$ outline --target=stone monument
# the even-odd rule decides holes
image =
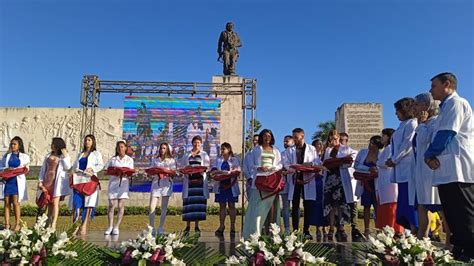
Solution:
[[[335,115],[336,117],[336,129],[340,132],[346,132],[349,136],[349,145],[356,149],[367,148],[370,137],[374,135],[380,135],[383,128],[383,115],[382,111],[383,109],[382,104],[376,103],[343,103],[337,110]]]

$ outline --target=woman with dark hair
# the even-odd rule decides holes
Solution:
[[[410,187],[408,185],[409,179],[414,178],[414,157],[412,143],[417,125],[417,121],[414,115],[413,104],[415,99],[406,97],[399,100],[394,104],[396,112],[397,118],[401,121],[399,126],[392,136],[391,145],[391,157],[386,161],[386,165],[394,168],[395,173],[393,182],[398,183],[397,218],[397,223],[401,225],[405,228],[410,229],[413,233],[417,232],[418,222],[418,218],[414,207],[409,205],[409,194],[414,193],[415,188],[414,186]],[[408,191],[412,189],[412,193]]]
[[[276,222],[279,226],[280,222],[280,206],[277,194],[269,196],[270,192],[259,191],[255,186],[255,182],[257,175],[264,174],[268,174],[282,169],[281,153],[275,146],[274,148],[275,140],[272,131],[268,129],[265,129],[260,132],[258,140],[258,145],[253,149],[249,160],[252,178],[251,185],[248,208],[246,212],[243,233],[243,238],[248,239],[250,235],[256,233],[260,235],[265,221],[269,215],[272,208],[277,217],[269,222]]]
[[[28,200],[27,195],[26,178],[24,174],[21,174],[4,181],[4,190],[3,192],[5,204],[4,214],[5,220],[5,228],[10,230],[10,215],[11,205],[13,205],[15,216],[15,225],[14,230],[18,232],[21,228],[20,221],[21,215],[20,202]],[[23,141],[20,137],[16,136],[11,139],[8,152],[3,157],[0,167],[2,170],[11,169],[22,167],[28,167],[31,158],[25,153]]]
[[[322,158],[323,164],[328,169],[325,174],[324,191],[324,216],[328,218],[329,224],[328,241],[333,241],[334,233],[334,229],[337,223],[336,237],[338,241],[347,242],[347,235],[344,229],[344,224],[350,223],[351,208],[347,199],[350,199],[354,197],[351,178],[349,171],[357,154],[348,146],[343,145],[339,142],[340,136],[337,130],[330,130],[328,137],[328,146],[325,151]],[[336,213],[339,220],[336,223]]]
[[[103,233],[106,235],[119,235],[119,227],[123,217],[124,213],[125,204],[125,200],[129,198],[128,194],[129,188],[129,180],[127,176],[110,176],[108,188],[108,196],[109,200],[108,211],[108,229]],[[110,167],[124,167],[132,169],[134,168],[134,160],[130,156],[126,155],[127,146],[125,141],[117,141],[115,149],[115,154],[106,164],[104,168],[106,170]],[[114,226],[113,222],[115,210],[116,207],[118,207],[118,211],[116,224]]]
[[[235,229],[236,213],[235,203],[238,202],[238,197],[240,194],[239,186],[237,181],[238,177],[234,177],[221,181],[214,181],[213,186],[213,190],[215,194],[215,202],[219,203],[220,209],[220,223],[219,227],[215,232],[216,236],[223,236],[227,211],[226,205],[228,205],[229,213],[231,224],[230,233],[232,237],[236,233]],[[221,155],[216,161],[212,171],[232,171],[236,170],[240,171],[240,164],[238,159],[234,156],[231,145],[225,141],[221,146]]]
[[[94,135],[87,135],[84,139],[82,152],[78,156],[72,168],[75,172],[82,172],[89,176],[97,175],[97,173],[103,169],[104,165],[101,153],[96,150],[96,140]],[[93,219],[94,215],[94,208],[97,206],[99,193],[98,194],[98,186],[97,189],[91,196],[84,195],[75,190],[73,192],[72,202],[73,212],[73,221],[75,222],[81,215],[81,220],[82,222],[78,233],[84,236],[87,232],[87,226],[90,219]]]
[[[71,160],[66,148],[66,144],[62,138],[57,137],[52,139],[51,148],[51,152],[46,155],[39,174],[39,181],[38,188],[42,190],[44,193],[48,193],[53,200],[47,205],[48,213],[48,218],[51,228],[55,229],[59,213],[59,202],[64,199],[65,196],[70,194],[69,179],[68,172],[72,165]]]
[[[149,225],[155,228],[155,216],[156,206],[160,197],[161,199],[161,209],[160,222],[157,233],[161,235],[164,231],[164,227],[167,211],[169,200],[172,194],[173,190],[173,176],[169,175],[154,175],[153,178],[150,196],[150,202]],[[167,143],[161,143],[159,147],[158,153],[156,157],[152,159],[152,167],[161,167],[169,170],[176,171],[176,161],[172,155],[172,150],[171,146]]]
[[[431,142],[436,125],[436,119],[438,115],[439,107],[439,101],[435,101],[430,93],[423,93],[415,96],[414,106],[414,110],[418,123],[413,140],[413,148],[415,156],[415,172],[414,179],[409,179],[409,186],[415,186],[415,191],[411,190],[410,199],[410,206],[416,206],[418,214],[419,224],[418,237],[421,239],[428,236],[430,229],[430,217],[427,211],[435,212],[439,212],[443,222],[443,226],[447,235],[451,235],[445,219],[440,200],[437,187],[433,185],[434,173],[424,161],[424,155]],[[446,243],[449,247],[449,237],[446,237]]]
[[[369,148],[360,150],[355,160],[354,167],[356,171],[369,172],[377,172],[377,168],[376,166],[378,158],[379,150],[383,148],[383,145],[380,136],[371,136],[368,147]],[[377,202],[376,198],[375,189],[375,184],[374,179],[366,182],[358,181],[356,192],[356,196],[361,197],[361,204],[364,208],[364,218],[365,236],[368,237],[370,233],[370,210],[372,205],[376,211]]]
[[[206,219],[207,200],[209,196],[208,183],[206,172],[202,173],[184,175],[183,186],[183,221],[187,221],[187,225],[184,231],[189,233],[190,229],[191,220],[195,222],[195,232],[200,232],[199,221]],[[210,165],[210,160],[209,156],[205,151],[201,150],[202,144],[202,139],[199,135],[192,137],[192,150],[184,155],[181,162],[181,167],[190,166],[197,166],[197,165],[209,167]]]
[[[396,223],[396,215],[398,192],[398,186],[396,183],[392,183],[394,172],[394,168],[386,165],[385,162],[391,157],[391,145],[390,141],[395,130],[391,128],[384,128],[381,133],[381,141],[384,146],[382,150],[379,153],[377,163],[378,176],[375,180],[375,188],[377,200],[376,223],[376,228],[381,229],[387,226],[393,227],[396,233],[402,233],[404,228]]]

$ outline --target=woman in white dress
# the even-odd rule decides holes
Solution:
[[[160,222],[157,233],[161,235],[164,231],[164,225],[166,217],[169,200],[172,193],[173,183],[172,176],[166,175],[162,178],[158,175],[154,175],[153,178],[151,190],[150,195],[150,203],[149,222],[150,226],[155,227],[155,223],[156,207],[159,198],[161,198],[161,209]],[[171,170],[176,171],[176,162],[171,153],[171,146],[167,143],[160,143],[159,149],[158,156],[152,159],[152,167],[162,167]]]
[[[51,152],[46,155],[39,174],[39,181],[38,188],[45,192],[46,190],[53,200],[47,205],[48,213],[48,218],[51,228],[55,229],[59,213],[59,203],[63,200],[65,196],[70,194],[71,190],[68,183],[69,177],[68,172],[72,165],[71,160],[66,148],[66,144],[62,138],[53,138],[51,145]]]
[[[439,102],[434,100],[430,93],[423,93],[415,96],[414,108],[415,116],[417,117],[418,123],[413,141],[413,148],[415,156],[415,173],[414,178],[409,180],[409,186],[414,186],[416,191],[410,191],[410,205],[416,206],[418,214],[419,224],[418,237],[421,239],[428,236],[430,229],[431,218],[428,211],[434,212],[438,212],[443,219],[443,226],[446,232],[446,235],[450,235],[449,229],[445,221],[439,196],[437,187],[433,186],[434,171],[430,169],[424,161],[424,155],[431,142],[436,124],[436,120],[439,110]],[[449,237],[446,237],[446,244],[449,245]]]
[[[72,168],[76,171],[82,171],[90,175],[97,175],[97,173],[103,169],[104,165],[101,153],[96,150],[96,140],[94,135],[87,135],[84,139],[82,152],[78,156]],[[82,194],[74,190],[72,199],[73,215],[73,221],[76,222],[80,215],[82,216],[82,222],[78,233],[84,236],[87,232],[87,226],[90,219],[93,219],[94,215],[94,209],[97,205],[98,201],[98,192],[99,186],[92,195],[88,196]]]
[[[107,229],[104,234],[107,235],[119,235],[119,227],[123,217],[124,213],[125,204],[125,200],[129,198],[128,194],[129,188],[129,180],[127,176],[110,176],[108,188],[109,205],[108,208],[108,221],[109,225]],[[134,163],[133,159],[126,154],[127,147],[125,141],[117,141],[115,151],[116,151],[115,156],[110,159],[106,164],[105,169],[106,170],[110,167],[124,167],[132,169],[134,168]],[[113,225],[114,213],[117,206],[118,208],[117,221],[115,225]]]

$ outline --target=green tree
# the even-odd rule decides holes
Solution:
[[[315,139],[319,139],[323,141],[324,144],[327,141],[329,132],[332,130],[334,130],[336,127],[335,121],[331,120],[328,121],[322,122],[318,124],[318,130],[313,134],[312,138],[313,142]]]
[[[249,121],[249,128],[246,133],[246,140],[245,144],[246,150],[247,151],[251,150],[253,147],[253,136],[259,132],[262,126],[261,122],[259,120],[255,119]],[[252,125],[252,121],[254,126],[253,131],[251,125]]]

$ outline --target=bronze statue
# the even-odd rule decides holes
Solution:
[[[239,56],[238,50],[237,48],[242,46],[240,39],[237,33],[233,32],[234,25],[231,21],[226,24],[226,31],[222,31],[219,38],[218,45],[218,61],[223,63],[223,75],[235,75],[236,62]]]

